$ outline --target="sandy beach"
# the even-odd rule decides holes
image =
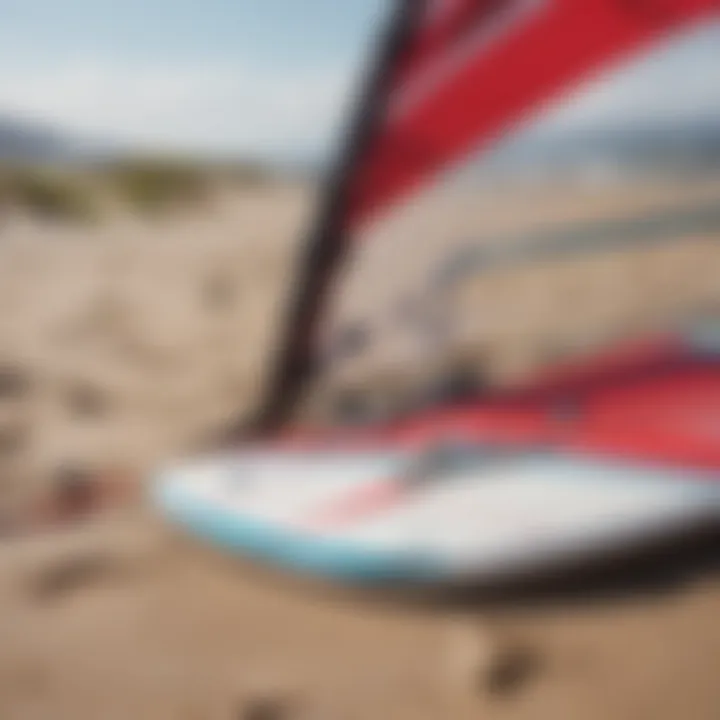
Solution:
[[[120,213],[93,225],[52,224],[17,216],[0,226],[0,522],[7,538],[0,541],[0,714],[1,720],[220,720],[226,718],[475,718],[605,720],[715,720],[720,714],[720,584],[711,562],[659,587],[558,596],[547,602],[438,604],[389,603],[296,584],[220,557],[173,533],[148,511],[138,491],[161,463],[191,450],[252,409],[262,391],[300,243],[312,209],[313,192],[305,187],[277,186],[222,193],[205,208],[151,220]],[[719,233],[693,232],[674,243],[469,277],[452,295],[453,333],[429,358],[420,356],[421,339],[397,329],[396,309],[418,298],[431,271],[473,238],[500,238],[542,228],[636,216],[720,199],[720,181],[705,178],[613,185],[453,191],[432,195],[363,233],[329,316],[330,329],[360,321],[373,329],[371,351],[323,377],[306,406],[322,418],[336,393],[348,388],[402,395],[459,360],[496,382],[516,381],[563,354],[579,354],[642,327],[658,328],[720,308]],[[68,472],[133,486],[133,500],[88,523],[56,533],[45,527],[18,535],[14,532]],[[515,656],[519,677],[506,683],[494,676],[505,655]],[[253,707],[264,692],[278,708]]]

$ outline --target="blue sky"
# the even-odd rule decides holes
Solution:
[[[325,151],[337,128],[353,79],[361,66],[368,41],[389,6],[385,0],[0,0],[0,112],[47,120],[80,133],[151,146],[254,155],[276,159],[311,157]],[[720,119],[720,23],[672,42],[626,71],[601,78],[568,103],[547,112],[542,126],[552,132],[632,122],[683,120],[700,116]]]
[[[290,70],[299,62],[306,66],[315,66],[350,57],[374,22],[381,17],[386,3],[381,0],[122,0],[0,0],[0,44],[31,59],[50,56],[57,61],[61,53],[80,58],[99,57],[142,62],[169,61],[251,59],[263,65],[278,64]]]

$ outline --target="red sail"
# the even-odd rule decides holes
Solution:
[[[670,32],[720,9],[718,0],[470,0],[435,0],[428,8],[429,17],[402,68],[390,102],[386,125],[355,174],[352,185],[349,227],[355,227],[374,213],[389,207],[466,156],[508,132],[519,121],[590,74],[633,53]]]

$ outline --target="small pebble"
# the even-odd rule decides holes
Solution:
[[[0,399],[5,400],[17,400],[25,397],[28,393],[31,385],[29,375],[20,368],[10,365],[0,366]]]
[[[69,389],[67,398],[68,406],[73,415],[78,417],[95,419],[106,414],[108,409],[108,402],[101,390],[88,384],[78,384]]]
[[[446,672],[451,690],[493,697],[508,696],[518,692],[540,671],[541,661],[537,652],[524,644],[493,637],[471,623],[454,626],[449,637]]]
[[[296,691],[280,683],[274,682],[264,682],[251,685],[243,694],[236,716],[237,720],[291,720],[298,717],[299,705]]]
[[[52,563],[37,574],[33,579],[31,585],[31,593],[36,599],[49,600],[64,596],[89,585],[117,570],[117,564],[110,558],[102,553],[87,552],[82,554],[66,557]]]

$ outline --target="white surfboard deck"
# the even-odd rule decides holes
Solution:
[[[489,581],[553,568],[568,562],[594,559],[704,523],[720,520],[720,477],[706,473],[645,467],[604,460],[548,454],[496,455],[473,449],[435,462],[429,482],[410,486],[398,482],[414,459],[408,454],[361,452],[240,453],[202,459],[169,469],[158,478],[154,491],[157,505],[168,519],[225,549],[292,570],[360,582],[410,582]]]

